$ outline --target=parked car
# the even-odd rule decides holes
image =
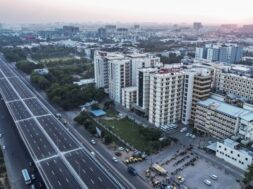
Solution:
[[[93,145],[97,143],[96,142],[93,138],[91,141],[91,145],[92,143]]]
[[[182,133],[186,131],[187,129],[188,128],[184,127],[179,131]]]
[[[212,182],[210,180],[206,179],[203,181],[206,185],[211,186],[212,184]]]
[[[120,152],[115,152],[114,154],[117,156],[121,156],[123,154]]]
[[[177,178],[179,183],[183,183],[185,179],[181,176],[178,176]]]
[[[112,159],[114,162],[118,162],[118,159],[116,157],[112,157]]]
[[[118,149],[119,151],[123,151],[125,149],[123,147],[119,147]]]
[[[209,176],[211,177],[210,178],[214,180],[217,180],[218,178],[219,177],[214,174],[213,174]]]

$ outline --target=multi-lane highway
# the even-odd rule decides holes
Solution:
[[[0,61],[0,91],[8,109],[13,118],[20,135],[43,178],[48,189],[49,188],[95,188],[104,188],[108,189],[125,188],[136,188],[116,171],[101,157],[97,153],[95,156],[91,154],[89,150],[58,120],[54,116],[47,108],[23,82],[5,63],[1,58]]]

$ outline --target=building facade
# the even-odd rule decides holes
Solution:
[[[216,138],[221,139],[227,138],[238,134],[238,132],[240,124],[240,117],[243,116],[247,115],[252,112],[251,111],[240,108],[215,99],[209,98],[208,99],[201,101],[200,100],[197,104],[194,124],[194,128],[195,128],[203,132],[211,135]]]
[[[118,103],[121,103],[122,93],[122,88],[125,88],[131,86],[130,79],[131,74],[130,73],[130,61],[129,59],[121,58],[123,59],[111,60],[110,59],[108,67],[109,79],[109,97],[113,100]]]
[[[183,81],[184,73],[179,70],[167,69],[160,69],[158,73],[154,73],[150,75],[150,84],[149,117],[149,122],[153,124],[157,127],[165,126],[166,125],[177,122],[181,119],[182,94],[183,90]]]
[[[122,106],[123,106],[128,109],[131,110],[133,106],[133,104],[136,104],[137,94],[137,87],[125,87],[127,88],[123,88],[122,91]]]
[[[142,68],[157,67],[161,67],[162,65],[161,61],[160,63],[160,58],[158,57],[147,54],[131,54],[126,56],[129,57],[131,61],[131,85],[133,86],[137,86],[137,81],[138,69]]]
[[[188,124],[194,124],[197,101],[207,99],[210,95],[211,90],[212,76],[211,70],[209,69],[197,68],[199,69],[190,69],[185,71],[184,82],[183,98],[182,113],[182,123],[187,125]]]
[[[222,142],[217,142],[216,152],[216,156],[237,167],[245,171],[249,168],[247,167],[250,166],[253,162],[253,157],[252,159],[253,153],[253,152],[246,149],[241,148],[239,143],[234,141],[230,139],[226,139]]]
[[[227,63],[234,63],[238,62],[242,60],[243,52],[243,48],[235,44],[206,44],[205,47],[197,47],[195,51],[195,58],[202,59],[206,59],[212,61],[217,61]]]
[[[237,96],[242,97],[250,101],[253,101],[253,78],[247,77],[248,76],[243,76],[231,73],[221,71],[217,73],[216,78],[216,90],[221,92],[229,94],[233,94]]]

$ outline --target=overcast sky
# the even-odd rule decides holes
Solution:
[[[221,23],[234,23],[238,24],[253,23],[253,0],[170,0],[0,0],[0,22],[13,24],[20,23],[34,23],[57,22],[94,22],[98,21],[109,22],[161,22],[172,23],[200,21],[204,23],[220,24]]]

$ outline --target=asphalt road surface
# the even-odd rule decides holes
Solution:
[[[139,177],[135,177],[131,175],[127,172],[127,168],[125,164],[118,162],[120,163],[113,163],[112,160],[112,156],[115,156],[103,145],[98,143],[94,146],[93,147],[90,143],[91,137],[89,132],[87,131],[82,127],[77,125],[73,122],[72,118],[68,118],[67,114],[58,107],[57,106],[53,106],[49,103],[45,97],[40,94],[40,90],[35,87],[26,76],[25,74],[20,71],[16,69],[15,65],[11,64],[8,64],[11,68],[19,77],[26,85],[32,91],[36,94],[37,97],[46,107],[48,109],[54,114],[59,113],[61,113],[66,120],[71,123],[66,126],[75,137],[79,139],[86,148],[90,151],[94,151],[99,154],[101,155],[99,157],[97,154],[96,158],[100,160],[100,161],[107,170],[111,172],[114,176],[115,177],[119,176],[119,173],[125,177],[136,188],[145,189],[151,188],[148,184]],[[106,163],[102,163],[105,159],[107,161]],[[109,162],[112,162],[112,164],[108,163]]]
[[[49,110],[36,98],[34,94],[16,75],[2,60],[0,63],[0,72],[4,77],[0,83],[0,91],[7,106],[16,124],[18,130],[38,169],[43,177],[48,188],[108,188],[112,189],[123,188],[135,188],[122,176],[117,175],[117,180],[112,173],[115,170],[109,170],[105,168],[103,164],[107,164],[107,168],[113,168],[104,160],[102,165],[97,158],[92,157],[90,151],[77,139],[74,136],[69,130],[65,128],[63,124],[57,120]],[[74,159],[82,159],[88,162],[89,167],[85,164],[80,164],[80,168],[88,173],[88,172],[93,170],[93,174],[88,174],[85,176],[79,175],[79,168],[77,171],[76,162],[71,158],[69,158],[73,152]],[[40,112],[40,109],[44,109],[44,112]],[[27,100],[29,100],[29,104],[28,106]],[[74,153],[78,151],[78,155]]]

